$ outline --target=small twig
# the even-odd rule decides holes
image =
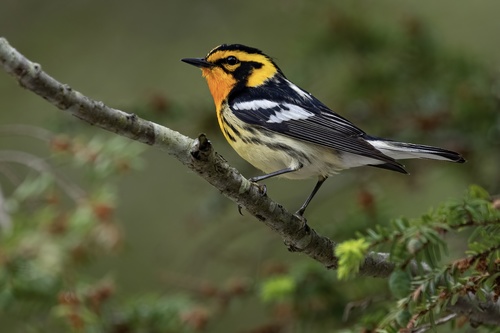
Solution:
[[[0,227],[3,231],[8,232],[12,229],[12,222],[10,216],[7,211],[5,206],[5,202],[3,194],[1,187],[0,188]]]
[[[347,322],[351,313],[354,309],[360,309],[363,311],[367,309],[373,303],[381,301],[385,299],[385,297],[379,297],[368,298],[350,302],[345,306],[342,318],[343,322]]]
[[[56,182],[66,193],[70,198],[76,202],[80,202],[85,196],[85,192],[75,184],[73,184],[67,181],[46,162],[42,159],[34,155],[20,151],[11,151],[5,150],[0,152],[0,162],[9,162],[21,164],[40,173],[47,173],[53,176]]]
[[[453,229],[458,229],[467,227],[488,226],[492,225],[496,225],[500,224],[500,220],[496,219],[498,220],[484,221],[480,221],[470,220],[466,222],[459,224],[450,225],[450,228]]]
[[[423,333],[435,327],[436,326],[444,324],[454,319],[458,316],[456,313],[452,313],[435,321],[434,324],[426,324],[419,327],[412,328],[408,333]]]
[[[13,124],[11,125],[0,125],[0,135],[20,135],[32,137],[40,140],[46,142],[50,142],[56,135],[50,131],[40,127],[30,125],[18,124]]]

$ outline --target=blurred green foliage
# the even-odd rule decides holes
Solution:
[[[367,253],[367,251],[370,245],[364,238],[360,237],[360,238],[352,240],[345,241],[338,245],[335,250],[335,254],[339,259],[339,265],[337,270],[338,274],[337,275],[340,280],[345,279],[354,275],[359,272],[359,267],[361,264]]]
[[[379,326],[389,332],[396,332],[403,327],[418,327],[421,323],[431,322],[447,313],[446,305],[456,303],[458,297],[463,297],[472,291],[481,301],[490,300],[496,301],[500,296],[500,272],[499,268],[500,256],[500,212],[498,199],[493,202],[486,191],[476,186],[472,186],[462,200],[453,200],[442,205],[417,219],[396,219],[387,227],[378,226],[374,229],[368,229],[365,237],[358,239],[363,242],[349,252],[337,251],[341,262],[343,258],[352,258],[352,253],[357,253],[356,259],[344,261],[345,271],[352,272],[359,266],[362,258],[372,250],[378,251],[385,250],[389,253],[391,262],[396,263],[396,268],[389,278],[389,289],[393,297],[400,300],[389,307],[389,313]],[[456,237],[460,233],[468,233],[466,256],[447,264],[442,258],[448,255],[448,248],[444,236],[451,233]],[[348,241],[349,247],[354,247],[356,243]],[[342,271],[338,270],[339,278]]]
[[[397,22],[383,22],[360,2],[351,5],[321,1],[313,11],[310,5],[282,4],[308,23],[315,18],[298,50],[291,51],[286,61],[296,61],[292,69],[282,68],[288,77],[316,95],[368,132],[386,137],[443,146],[463,153],[469,162],[462,166],[435,166],[447,171],[432,175],[426,163],[411,163],[412,178],[405,189],[376,172],[356,170],[363,175],[355,179],[346,175],[346,185],[331,196],[338,198],[342,192],[355,203],[336,202],[335,216],[330,202],[322,205],[309,219],[335,240],[352,239],[339,246],[340,265],[339,277],[316,264],[290,254],[278,255],[267,243],[278,244],[253,232],[257,225],[234,226],[236,209],[217,193],[193,204],[185,179],[179,185],[171,171],[162,166],[159,171],[169,182],[161,191],[185,196],[191,215],[179,219],[170,208],[161,211],[161,216],[151,216],[136,207],[137,215],[121,217],[118,208],[124,195],[119,184],[143,166],[143,146],[113,136],[75,137],[54,134],[35,128],[8,126],[0,128],[0,136],[37,134],[51,150],[50,159],[13,147],[0,153],[1,200],[0,281],[0,322],[10,320],[15,332],[218,332],[223,331],[256,332],[373,332],[377,329],[393,332],[411,323],[416,326],[435,321],[443,314],[446,304],[454,303],[466,285],[480,298],[498,292],[499,201],[487,194],[500,192],[500,111],[498,77],[490,66],[443,46],[427,25],[414,15],[406,14]],[[195,101],[187,105],[160,87],[134,103],[126,99],[120,107],[148,119],[183,128],[197,118],[195,129],[216,137],[216,119],[211,104]],[[110,258],[131,256],[127,240],[151,227],[163,236],[170,231],[178,237],[174,224],[186,223],[190,238],[180,240],[188,244],[200,234],[205,234],[193,250],[167,245],[157,263],[141,266],[128,263],[117,277]],[[440,188],[450,184],[478,184],[485,188],[471,186],[465,196],[458,195],[417,218],[393,217],[394,199],[400,195],[405,201],[424,200],[421,188],[440,194]],[[388,280],[355,277],[362,255],[370,250],[388,251],[397,268]],[[151,277],[161,275],[162,284],[144,293],[129,292],[122,284],[124,275],[139,276],[142,285],[148,285]],[[460,317],[437,330],[468,331],[467,318]],[[212,281],[202,274],[209,264],[221,271]],[[84,131],[72,123],[61,121],[52,127]],[[210,233],[208,223],[225,219],[234,224],[217,224],[217,231]],[[175,272],[158,273],[166,263],[175,262]],[[191,51],[206,52],[211,45],[191,45]],[[196,273],[186,273],[186,261],[194,262]],[[413,275],[412,259],[424,274]],[[131,231],[123,230],[126,219],[132,219]],[[136,247],[147,248],[150,242],[148,238]],[[490,327],[480,327],[474,331],[495,331]],[[169,221],[166,233],[158,224]],[[130,196],[149,196],[132,190]],[[214,260],[222,252],[223,263]],[[159,174],[151,186],[159,184]],[[120,69],[119,81],[126,72]],[[13,162],[26,168],[12,167]],[[170,200],[162,193],[163,202]]]

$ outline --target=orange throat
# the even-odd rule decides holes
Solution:
[[[230,92],[234,86],[236,82],[234,78],[230,75],[224,72],[220,69],[208,69],[202,68],[203,77],[207,80],[208,85],[216,107],[218,109],[221,105],[223,101],[227,98]]]

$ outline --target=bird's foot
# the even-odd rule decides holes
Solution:
[[[251,177],[253,178],[249,178],[249,180],[252,184],[253,185],[257,186],[261,195],[261,196],[265,196],[267,193],[267,188],[265,184],[262,184],[258,183],[261,177]]]
[[[237,206],[239,214],[242,216],[244,215],[242,211],[242,207],[243,209],[242,205],[238,204]]]
[[[301,221],[301,229],[305,229],[306,232],[309,232],[310,229],[307,223],[307,219],[303,216],[303,212],[301,208],[300,210],[293,215]]]
[[[249,181],[250,181],[258,187],[259,194],[263,197],[267,195],[267,188],[265,184],[260,184],[255,181],[254,178],[250,178]],[[243,208],[242,206],[238,204],[238,211],[243,217],[242,208]]]

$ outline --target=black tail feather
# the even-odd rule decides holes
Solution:
[[[386,163],[382,164],[369,164],[369,166],[380,168],[393,171],[399,172],[405,174],[410,174],[402,167],[404,166],[394,164]]]

